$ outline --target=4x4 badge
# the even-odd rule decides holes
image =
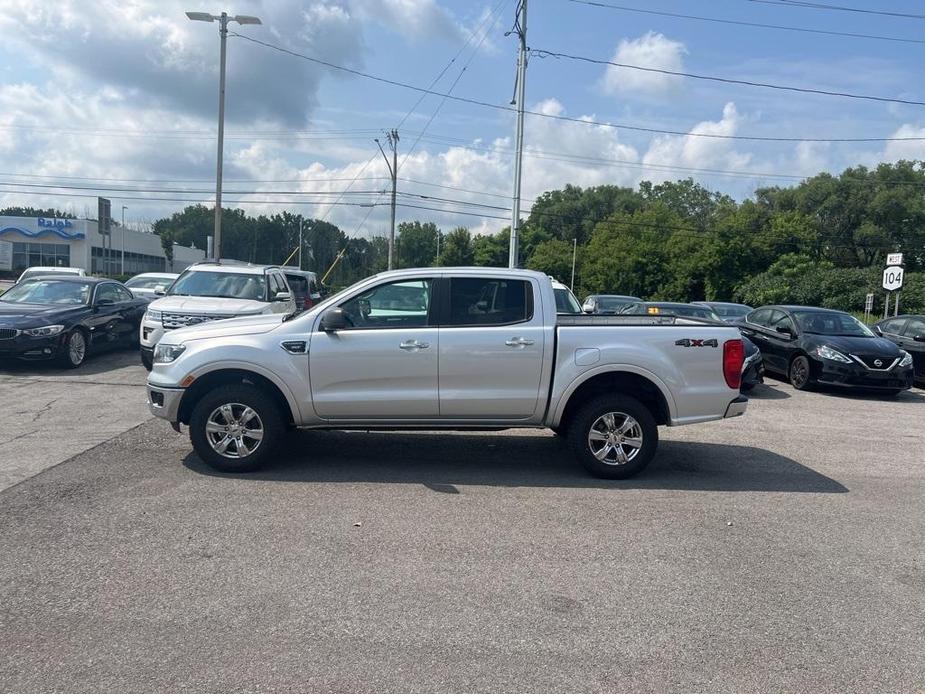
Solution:
[[[685,339],[676,340],[675,345],[685,347],[711,347],[718,348],[718,339]]]

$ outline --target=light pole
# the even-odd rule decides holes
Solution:
[[[121,270],[120,274],[124,276],[125,272],[125,211],[128,207],[124,205],[122,206],[121,223]]]
[[[217,156],[216,191],[213,254],[217,261],[221,260],[222,184],[225,87],[227,27],[230,21],[235,21],[242,25],[249,24],[258,25],[262,24],[261,20],[255,16],[239,15],[231,17],[224,11],[219,16],[201,12],[186,12],[186,16],[191,20],[196,21],[213,22],[218,20],[220,24],[220,70]]]

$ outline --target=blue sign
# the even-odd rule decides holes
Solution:
[[[57,229],[65,229],[73,226],[72,221],[68,219],[50,218],[52,219],[39,217],[37,223],[39,227]]]

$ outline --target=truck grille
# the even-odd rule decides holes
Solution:
[[[162,316],[162,324],[165,329],[173,329],[191,326],[216,320],[233,319],[234,315],[195,314],[176,314],[164,313]]]
[[[20,331],[16,329],[0,328],[0,340],[11,339],[17,337],[20,333]]]

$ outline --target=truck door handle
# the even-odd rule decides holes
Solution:
[[[421,349],[425,349],[430,347],[430,343],[422,342],[415,340],[407,340],[400,343],[399,348],[403,350],[410,351],[415,351]]]
[[[505,344],[510,347],[524,347],[529,346],[534,344],[534,340],[527,339],[522,337],[516,337],[506,341]]]

